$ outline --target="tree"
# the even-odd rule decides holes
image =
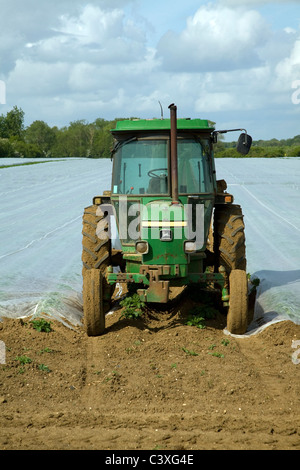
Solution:
[[[20,139],[24,138],[23,137],[24,129],[24,112],[20,107],[20,109],[16,106],[14,106],[14,107],[11,111],[7,113],[5,120],[5,125],[7,136],[8,137],[16,137]]]
[[[25,142],[21,140],[15,140],[10,142],[14,150],[14,152],[16,157],[33,158],[39,158],[43,157],[43,154],[41,149],[35,144],[30,144]]]
[[[14,150],[12,145],[9,141],[8,139],[0,138],[0,158],[10,158],[15,156]]]
[[[36,145],[42,152],[45,156],[49,156],[51,152],[51,148],[52,148],[56,140],[56,135],[55,130],[50,127],[44,121],[38,120],[32,123],[26,130],[25,135],[25,139],[27,143]]]
[[[8,137],[6,125],[6,117],[3,115],[1,115],[0,118],[0,138],[4,139]]]

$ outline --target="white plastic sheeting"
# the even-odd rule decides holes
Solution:
[[[93,197],[110,188],[112,163],[108,160],[68,159],[60,161],[8,168],[0,170],[0,317],[19,317],[45,313],[52,317],[73,325],[80,324],[82,315],[81,243],[82,217],[84,207],[90,205]],[[216,160],[217,178],[227,180],[228,191],[234,194],[236,203],[242,206],[245,218],[248,267],[247,271],[261,280],[256,304],[255,321],[250,327],[250,331],[269,322],[288,318],[300,324],[300,252],[299,247],[300,223],[299,206],[300,158],[274,159],[220,159]],[[11,160],[1,159],[0,164],[9,164]],[[24,162],[19,160],[13,163]]]

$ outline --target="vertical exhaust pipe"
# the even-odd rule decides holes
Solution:
[[[169,105],[170,112],[171,134],[171,178],[172,204],[179,204],[178,197],[178,170],[177,147],[177,107],[173,104]]]

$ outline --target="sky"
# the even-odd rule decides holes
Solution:
[[[169,117],[168,104],[176,103],[179,117],[208,119],[215,122],[217,129],[245,128],[254,140],[285,139],[300,135],[300,0],[92,0],[0,0],[0,114],[4,115],[16,105],[25,112],[25,127],[37,120],[42,120],[51,126],[63,127],[76,120],[91,122],[100,117],[109,120],[119,117],[132,117],[149,118],[160,117],[160,101],[165,117]],[[234,140],[233,134],[226,134],[228,140]]]

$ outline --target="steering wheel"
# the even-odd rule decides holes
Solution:
[[[154,178],[160,178],[162,175],[158,175],[157,176],[156,172],[161,171],[166,171],[166,172],[168,171],[167,168],[157,168],[159,169],[154,169],[149,171],[148,174],[149,177]],[[163,175],[164,176],[165,176],[167,175]]]

